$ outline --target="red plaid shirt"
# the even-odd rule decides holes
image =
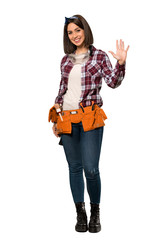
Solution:
[[[105,79],[104,80],[109,87],[114,88],[119,87],[125,75],[125,65],[120,65],[117,60],[114,70],[108,56],[104,51],[96,49],[92,44],[92,56],[90,56],[88,61],[82,64],[81,75],[81,94],[80,98],[79,103],[82,102],[83,106],[90,106],[92,102],[92,101],[100,107],[103,105],[103,101],[100,95],[100,91],[102,86],[102,79]],[[63,103],[63,97],[67,90],[69,74],[71,70],[74,65],[67,55],[66,55],[62,58],[61,65],[61,78],[58,95],[55,100],[55,103],[59,103],[62,107]],[[80,109],[80,104],[79,107]]]

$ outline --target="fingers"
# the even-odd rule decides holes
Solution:
[[[116,47],[117,51],[121,49],[122,50],[124,50],[124,40],[123,42],[121,38],[118,44],[118,40],[116,40]],[[110,52],[111,52],[111,51],[110,50]]]
[[[58,133],[56,132],[58,131],[54,131],[54,135],[57,137],[59,137]]]
[[[128,44],[127,50],[126,48],[126,52],[127,52],[130,46]]]
[[[122,39],[120,39],[120,45],[119,43],[120,47],[118,48],[122,49]]]
[[[119,47],[119,49],[124,50],[124,40],[123,42],[121,38],[120,40]],[[117,41],[118,41],[118,40],[117,39]]]
[[[125,49],[124,42],[121,38],[118,45],[118,40],[116,40],[116,45],[117,49],[121,49],[124,50]],[[126,50],[128,51],[129,45]]]
[[[121,49],[120,50],[125,50],[126,52],[127,52],[129,48],[129,44],[128,47],[127,46],[126,51],[125,48],[124,42],[121,38],[119,44],[117,39],[116,42],[116,46],[117,50]]]
[[[57,124],[53,125],[52,129],[55,136],[58,137],[59,137],[57,129]]]
[[[54,106],[56,109],[60,108],[60,105],[58,104],[54,104]]]
[[[110,51],[108,52],[111,53],[113,56],[114,58],[116,54],[114,52]]]
[[[122,46],[122,50],[124,50],[124,41],[122,41],[121,46]]]
[[[118,40],[116,40],[116,49],[119,50],[119,47]]]
[[[117,50],[122,49],[124,49],[124,43],[121,38],[118,44],[118,40],[116,40],[116,46]]]
[[[115,52],[109,51],[115,59],[119,60],[120,59],[119,56],[114,53]]]

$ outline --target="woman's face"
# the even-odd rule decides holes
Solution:
[[[83,45],[85,39],[84,30],[80,28],[80,27],[73,23],[69,23],[67,27],[68,36],[71,42],[78,47],[84,46]]]

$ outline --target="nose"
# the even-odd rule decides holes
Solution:
[[[77,33],[73,33],[73,38],[76,39],[77,35]]]

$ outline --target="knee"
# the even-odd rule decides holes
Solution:
[[[82,167],[81,165],[75,164],[69,164],[69,169],[70,173],[74,174],[81,173],[83,168]]]
[[[85,170],[84,168],[85,175],[87,179],[94,179],[98,177],[99,177],[99,169],[97,168],[90,168],[92,169],[87,168]]]

